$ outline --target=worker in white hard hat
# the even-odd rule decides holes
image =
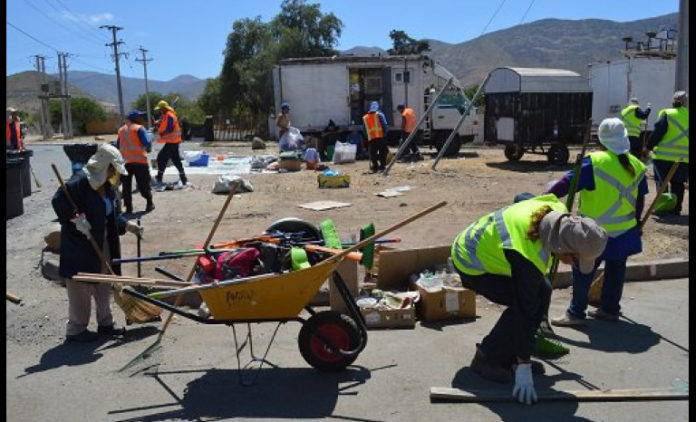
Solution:
[[[675,194],[677,198],[677,203],[674,209],[669,212],[675,215],[681,215],[685,184],[688,180],[689,168],[689,121],[688,94],[684,91],[676,91],[673,97],[672,108],[660,110],[652,133],[647,145],[647,150],[652,152],[652,158],[656,184],[658,190],[674,162],[681,161],[669,184],[669,192]]]

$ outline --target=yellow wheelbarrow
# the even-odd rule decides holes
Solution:
[[[335,270],[341,261],[349,254],[401,227],[445,205],[443,201],[412,216],[310,267],[290,272],[265,274],[229,280],[203,285],[194,285],[146,294],[124,287],[123,292],[189,319],[206,324],[222,324],[234,327],[239,323],[247,323],[249,328],[247,339],[252,356],[252,362],[270,363],[265,360],[280,324],[290,321],[299,321],[302,325],[298,338],[298,345],[303,358],[313,367],[321,371],[341,371],[354,362],[358,355],[366,347],[367,333],[365,321],[342,278]],[[331,276],[347,308],[348,315],[332,311],[317,312],[308,305],[326,279]],[[278,322],[263,358],[254,357],[249,324],[261,322]],[[199,293],[210,312],[207,316],[192,313],[171,305],[161,299],[194,291]],[[235,329],[234,333],[238,364],[241,373],[238,342]],[[306,319],[298,316],[304,308],[311,316]]]

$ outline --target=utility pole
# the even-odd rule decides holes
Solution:
[[[146,54],[147,50],[140,46],[139,49],[142,54],[142,59],[135,58],[135,61],[143,62],[144,70],[144,75],[146,96],[147,118],[147,128],[150,129],[151,121],[151,109],[150,104],[148,83],[147,72],[147,62],[154,60],[151,58],[146,60]]]
[[[39,97],[41,101],[40,113],[40,119],[42,134],[45,139],[50,139],[53,134],[50,122],[50,115],[48,101],[49,86],[46,82],[45,65],[45,57],[40,55],[35,55],[37,72],[40,74],[40,93]]]
[[[675,83],[675,91],[682,90],[688,92],[689,88],[689,78],[688,74],[689,66],[689,49],[688,45],[689,35],[689,23],[688,0],[680,0],[679,3],[678,29],[677,36],[677,49]]]
[[[62,131],[64,140],[69,138],[68,121],[66,106],[66,103],[64,95],[64,82],[65,78],[64,67],[65,53],[58,52],[58,64],[60,84],[61,111],[62,121]]]
[[[104,45],[108,46],[112,46],[114,50],[115,69],[116,73],[117,84],[119,103],[119,108],[121,120],[119,124],[123,123],[125,117],[123,99],[120,77],[119,58],[119,54],[123,54],[127,56],[127,53],[118,53],[118,45],[123,44],[123,40],[116,41],[116,32],[124,28],[111,25],[103,25],[99,28],[106,28],[112,31],[113,42]]]

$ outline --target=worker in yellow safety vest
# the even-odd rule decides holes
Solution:
[[[399,104],[397,107],[397,111],[401,114],[402,118],[401,129],[403,133],[402,142],[412,133],[418,129],[416,128],[417,122],[417,117],[415,111],[411,108],[403,104]],[[418,161],[423,160],[418,148],[418,144],[420,143],[421,132],[419,130],[409,142],[408,149],[409,155],[403,158],[407,161]]]
[[[676,208],[669,212],[680,216],[684,197],[684,184],[688,181],[689,167],[689,121],[688,94],[684,91],[676,91],[673,97],[672,108],[660,110],[647,146],[647,150],[652,152],[652,159],[656,184],[658,190],[674,162],[681,161],[670,182],[668,192],[675,194],[677,198]]]
[[[6,150],[11,150],[24,151],[24,146],[22,140],[20,119],[16,109],[10,107],[7,109],[6,130]]]
[[[385,171],[388,151],[388,148],[385,137],[387,133],[388,126],[387,121],[383,113],[379,111],[379,104],[375,101],[370,103],[369,111],[362,117],[364,130],[368,141],[369,152],[371,161],[371,173]]]
[[[645,175],[645,166],[639,158],[629,153],[630,145],[625,127],[619,118],[609,118],[602,121],[598,128],[597,136],[604,150],[595,152],[584,158],[578,174],[579,213],[596,221],[607,233],[609,238],[604,252],[593,264],[592,271],[586,275],[574,267],[572,271],[573,293],[570,303],[564,315],[551,320],[551,324],[559,326],[581,326],[585,324],[589,290],[597,267],[604,261],[604,278],[599,309],[587,312],[590,317],[610,321],[618,320],[620,313],[620,301],[625,280],[627,258],[642,251],[641,233],[638,223],[644,206],[644,198],[648,191]],[[571,170],[548,191],[560,198],[567,194],[574,174]]]
[[[151,180],[148,162],[147,152],[151,150],[151,143],[148,137],[145,129],[141,122],[146,113],[136,110],[128,113],[125,124],[118,130],[118,136],[117,147],[121,153],[125,161],[125,167],[128,173],[121,178],[123,199],[127,214],[133,214],[132,193],[132,179],[135,178],[138,189],[141,195],[147,202],[145,211],[149,212],[155,209],[151,191]]]
[[[633,97],[630,102],[620,113],[622,121],[627,130],[630,144],[630,153],[639,158],[643,147],[641,140],[641,134],[643,126],[651,111],[651,105],[649,102],[645,110],[642,109],[637,98]]]
[[[477,346],[470,368],[482,377],[496,382],[507,383],[514,382],[513,395],[521,402],[529,404],[536,400],[532,374],[542,375],[546,370],[540,362],[530,360],[535,334],[547,310],[551,296],[551,284],[545,276],[551,267],[552,255],[556,255],[564,263],[578,265],[582,272],[591,272],[596,258],[603,252],[607,239],[607,233],[591,219],[569,215],[565,206],[556,196],[550,194],[530,198],[483,216],[458,235],[451,248],[451,258],[465,288],[474,290],[491,301],[507,307],[491,331]]]
[[[184,171],[179,150],[179,145],[181,142],[181,132],[175,110],[165,101],[161,99],[153,110],[160,111],[161,117],[158,128],[159,138],[158,142],[165,144],[158,154],[157,159],[157,173],[156,177],[157,185],[156,191],[163,191],[165,188],[162,180],[167,164],[170,158],[179,173],[179,181],[177,187],[184,187],[187,183],[187,178]]]

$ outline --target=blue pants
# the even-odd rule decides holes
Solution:
[[[600,307],[604,312],[615,315],[620,315],[620,301],[625,280],[626,266],[627,257],[619,260],[605,260],[604,279],[602,289]],[[567,312],[574,316],[581,318],[585,318],[585,314],[588,304],[588,295],[591,284],[595,276],[596,270],[602,260],[598,259],[591,274],[583,274],[578,270],[577,266],[573,266],[572,270],[573,284],[573,294]]]

